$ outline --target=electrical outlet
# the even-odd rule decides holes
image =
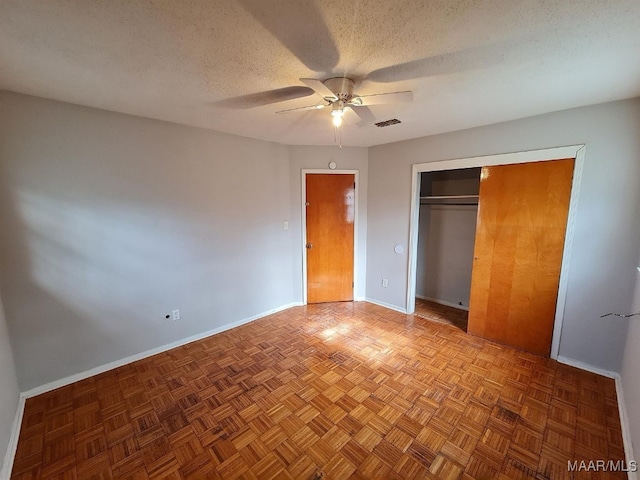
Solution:
[[[382,280],[382,287],[387,288],[389,283],[388,279],[384,278]]]
[[[172,319],[175,321],[180,320],[180,318],[181,318],[179,309],[177,309],[172,311]]]

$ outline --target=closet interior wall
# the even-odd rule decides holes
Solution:
[[[479,195],[480,167],[436,172],[423,172],[421,176],[419,223],[417,261],[416,297],[468,310],[469,303],[475,234],[477,218],[477,199],[441,199],[429,200],[422,197],[458,196],[463,195]]]

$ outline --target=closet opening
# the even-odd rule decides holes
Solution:
[[[437,202],[457,203],[469,203],[475,192],[455,190],[457,198],[440,199],[432,197],[452,196],[452,190],[438,191],[438,171],[453,175],[463,170],[481,169],[480,187],[477,191],[479,205],[476,216],[475,235],[469,235],[467,255],[473,263],[471,282],[468,286],[469,297],[466,306],[464,299],[435,297],[444,308],[443,300],[452,304],[451,308],[470,308],[467,332],[485,338],[555,359],[559,358],[559,350],[566,299],[577,205],[585,154],[584,144],[465,158],[417,163],[412,166],[411,194],[406,301],[406,313],[415,314],[416,294],[428,297],[416,288],[419,276],[422,289],[426,284],[425,273],[439,270],[437,262],[426,270],[418,267],[418,254],[425,265],[429,252],[424,248],[418,249],[419,223],[431,225],[436,208],[433,204]],[[553,238],[555,243],[554,272],[553,278],[545,273],[549,271],[545,265],[542,269],[542,279],[553,280],[555,285],[538,288],[537,278],[532,272],[538,272],[538,260],[548,262],[551,256],[529,254]],[[564,218],[555,222],[566,230],[560,240],[546,230],[552,223],[548,219],[561,189],[563,198],[568,193],[568,210],[563,213]],[[545,323],[546,332],[551,332],[551,346],[543,351],[530,345],[520,346],[520,341],[541,338],[534,330],[541,324],[540,318],[551,319],[550,325]],[[497,246],[494,238],[496,233],[510,233],[501,228],[496,228],[493,219],[514,227],[514,235],[501,235]],[[523,239],[530,243],[512,251],[525,254],[517,259],[503,248]],[[505,213],[509,215],[515,212],[526,212],[515,223],[505,220]],[[524,280],[539,290],[534,297],[529,294]],[[517,268],[511,272],[498,272],[511,261]],[[422,191],[423,173],[436,175],[435,179],[426,177],[424,182],[431,185]],[[421,203],[430,203],[429,213],[421,212]],[[535,221],[542,229],[532,228],[534,218],[532,209],[536,209]],[[481,318],[493,320],[490,325],[477,323]],[[509,338],[496,338],[496,332],[508,334]],[[422,247],[429,238],[423,234],[420,242]],[[508,307],[502,303],[506,291],[508,295]],[[514,166],[524,167],[526,171],[515,172]],[[481,294],[491,294],[489,300],[481,298]],[[536,259],[536,266],[526,263],[532,259]],[[522,321],[534,322],[522,328]],[[471,207],[475,205],[457,205],[457,208]],[[445,255],[440,258],[440,267],[444,262]],[[495,279],[500,285],[493,285]]]
[[[415,314],[427,320],[449,324],[467,332],[468,315],[476,229],[481,167],[419,173],[419,198],[416,278],[415,299]]]

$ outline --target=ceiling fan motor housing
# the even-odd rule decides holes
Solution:
[[[354,83],[355,83],[352,79],[344,77],[336,77],[327,79],[323,82],[325,86],[331,90],[340,101],[347,102],[353,98],[353,93]]]

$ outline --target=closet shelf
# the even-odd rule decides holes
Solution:
[[[475,194],[476,195],[448,195],[426,196],[420,196],[420,204],[423,205],[478,205],[479,195]]]

